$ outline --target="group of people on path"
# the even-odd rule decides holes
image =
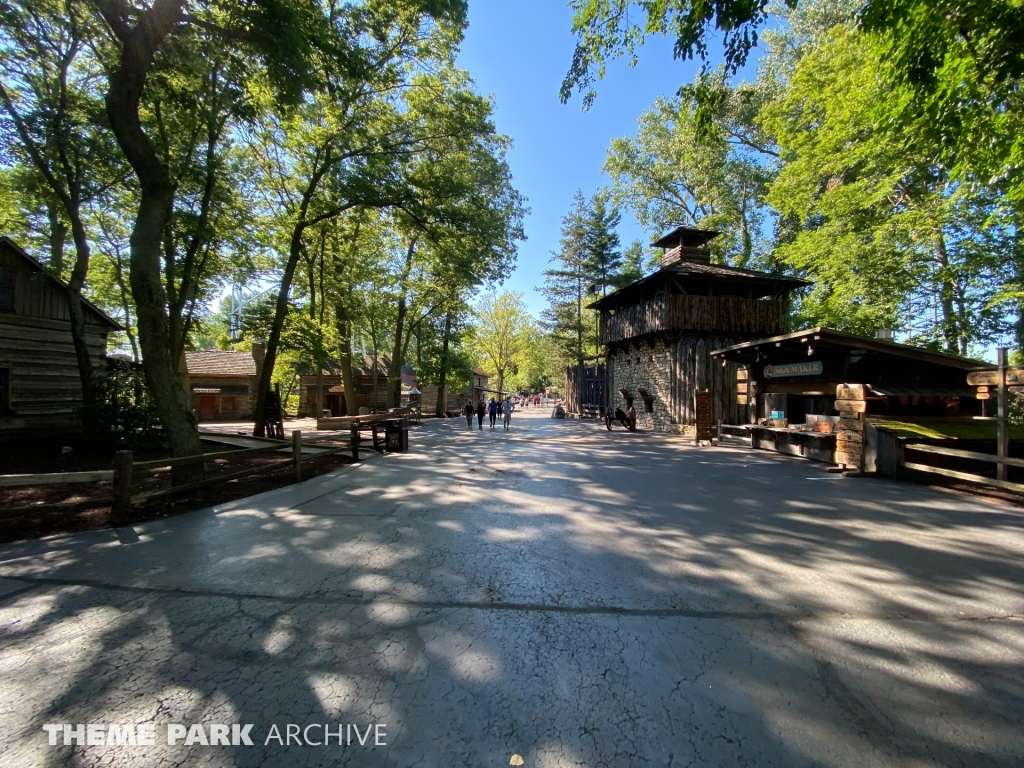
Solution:
[[[500,403],[493,398],[488,403],[482,398],[475,408],[471,402],[467,402],[464,411],[467,421],[467,428],[472,429],[474,412],[478,422],[478,428],[482,430],[485,415],[489,415],[491,429],[495,429],[497,417],[499,413],[503,415],[503,423],[504,429],[509,429],[511,417],[515,404],[510,395]]]

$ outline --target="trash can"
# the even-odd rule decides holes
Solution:
[[[403,416],[402,418],[393,418],[385,420],[385,449],[389,452],[404,452],[408,451],[409,420]]]

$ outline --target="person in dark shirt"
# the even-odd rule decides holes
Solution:
[[[499,408],[499,405],[494,398],[491,398],[488,407],[488,411],[490,419],[490,428],[494,429],[496,424],[496,420]]]
[[[474,413],[474,407],[471,401],[467,402],[464,410],[464,414],[466,417],[468,430],[472,428],[473,417]]]
[[[482,430],[482,426],[486,410],[485,404],[482,398],[477,407],[476,412],[478,421],[479,429]]]

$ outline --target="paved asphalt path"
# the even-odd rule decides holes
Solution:
[[[0,766],[506,766],[518,754],[527,766],[1024,766],[1024,516],[1018,510],[886,480],[838,478],[809,462],[736,447],[697,448],[681,439],[560,421],[530,410],[514,414],[511,430],[466,431],[464,419],[429,422],[413,432],[411,453],[382,456],[290,488],[130,529],[77,534],[0,547]],[[103,745],[49,746],[43,724],[153,725],[155,745]],[[250,724],[251,745],[166,744],[168,724],[199,725],[209,740],[213,724]],[[366,743],[283,745],[267,735],[323,724],[356,724]],[[364,731],[373,724],[383,725],[380,747]],[[322,741],[319,725],[305,735]]]

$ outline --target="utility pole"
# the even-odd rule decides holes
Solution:
[[[998,377],[997,410],[997,457],[1004,458],[1008,456],[1007,405],[1006,371],[1007,361],[1007,348],[999,347],[997,351]],[[1003,481],[1007,480],[1007,465],[1003,463],[997,463],[997,479]]]

